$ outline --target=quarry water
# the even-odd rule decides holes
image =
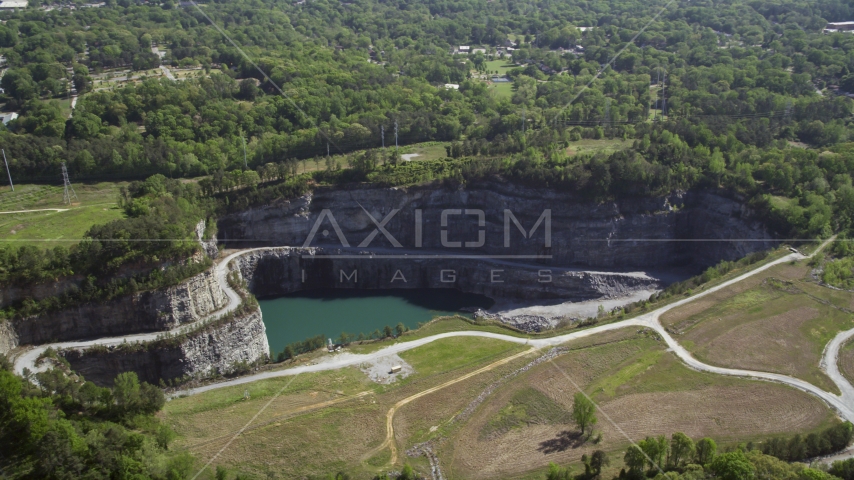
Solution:
[[[464,309],[492,307],[494,301],[482,295],[464,293],[450,289],[375,290],[367,291],[339,289],[321,289],[302,291],[275,298],[259,299],[268,340],[274,358],[288,344],[322,334],[336,342],[342,332],[357,335],[362,332],[367,336],[377,329],[381,330],[387,325],[393,328],[400,322],[410,328],[416,328],[420,322],[427,322],[437,316],[458,314],[471,315],[460,310]]]

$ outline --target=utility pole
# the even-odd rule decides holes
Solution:
[[[661,71],[660,69],[656,69],[656,73],[655,84],[656,88],[661,82]],[[656,109],[654,108],[652,110],[652,123],[655,123],[656,117],[655,119]],[[658,98],[654,99],[656,100],[654,104],[652,105],[653,107],[657,106],[658,104]],[[658,94],[656,93],[656,97],[658,97]]]
[[[394,130],[395,134],[395,145],[397,151],[399,145],[398,142],[398,122],[399,121],[395,120],[395,126]]]
[[[62,162],[61,166],[64,185],[64,204],[70,204],[72,197],[79,201],[79,199],[76,194],[70,182],[65,162]]]
[[[7,172],[12,192],[14,192],[14,186],[12,182],[11,174],[5,154],[5,150],[4,149],[0,149],[2,152],[3,157]]]
[[[244,168],[247,169],[248,169],[247,159],[246,150],[245,137],[241,136],[243,144],[244,162]]]
[[[330,157],[330,145],[328,141],[327,142],[327,157]]]
[[[664,77],[664,81],[662,85],[662,118],[663,120],[666,114],[666,77],[667,75],[665,71]]]

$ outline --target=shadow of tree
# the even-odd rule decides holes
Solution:
[[[578,448],[586,442],[586,436],[579,431],[573,431],[565,430],[557,434],[555,438],[543,441],[539,444],[538,451],[547,454],[566,451],[571,448]]]

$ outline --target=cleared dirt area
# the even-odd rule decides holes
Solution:
[[[720,366],[785,374],[805,380],[829,392],[839,393],[837,387],[820,369],[821,354],[825,346],[837,332],[854,326],[854,320],[848,308],[854,294],[826,288],[808,281],[809,267],[804,261],[794,265],[781,264],[753,277],[663,315],[662,322],[675,338],[700,361]]]
[[[602,434],[602,443],[583,442],[575,426],[562,422],[565,417],[552,410],[556,404],[569,413],[578,386],[592,396],[608,416],[632,439],[681,431],[695,438],[710,436],[724,443],[759,439],[780,433],[809,432],[828,424],[835,417],[823,403],[805,393],[780,385],[701,373],[686,368],[651,334],[633,332],[630,339],[573,351],[536,367],[509,382],[486,401],[439,453],[449,478],[499,478],[514,477],[541,470],[550,462],[564,464],[578,462],[582,454],[601,448],[611,453],[612,458],[620,458],[628,440],[600,413],[596,431]],[[536,410],[548,412],[528,422],[522,421],[504,422],[499,432],[495,428],[513,409],[519,393],[532,388],[549,399]]]
[[[726,288],[663,314],[660,318],[660,322],[666,328],[672,328],[681,329],[680,324],[685,321],[721,302],[762,284],[767,278],[775,278],[783,280],[795,281],[803,278],[809,273],[810,269],[803,261],[795,264],[783,264],[775,266],[759,274],[750,277]]]
[[[851,341],[844,346],[840,351],[839,358],[839,364],[840,370],[849,382],[854,383],[854,341]]]

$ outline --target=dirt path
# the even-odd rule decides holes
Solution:
[[[0,212],[0,214],[12,214],[29,213],[49,211],[58,212],[64,212],[70,209],[52,208],[46,208],[44,209],[34,209],[26,210],[10,211],[6,211]]]
[[[390,464],[394,465],[397,461],[397,448],[394,440],[393,419],[395,412],[401,407],[417,399],[485,372],[492,370],[497,367],[508,363],[518,358],[529,354],[537,350],[532,348],[522,352],[509,356],[472,372],[463,375],[439,385],[433,387],[420,392],[399,401],[391,407],[386,416],[386,439],[381,445],[367,453],[363,458],[364,461],[388,447],[391,449],[391,457]]]

